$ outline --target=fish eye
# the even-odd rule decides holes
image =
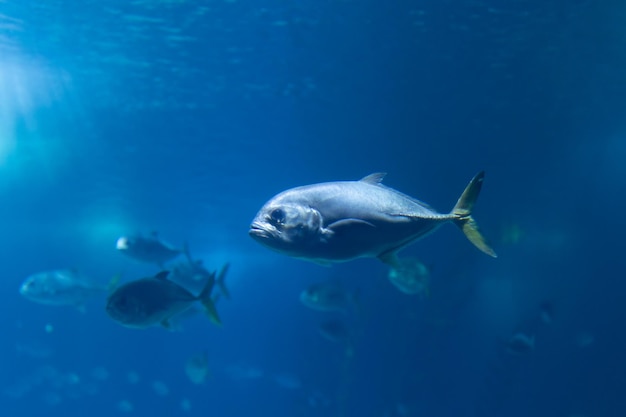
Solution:
[[[274,223],[280,224],[284,223],[286,215],[284,210],[279,208],[273,210],[270,214],[270,217]]]

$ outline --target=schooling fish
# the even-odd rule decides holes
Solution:
[[[206,280],[213,280],[215,285],[217,285],[222,296],[226,298],[230,298],[230,294],[223,280],[229,265],[226,264],[217,278],[216,278],[214,273],[210,272],[204,265],[202,260],[198,259],[193,259],[187,246],[185,246],[184,251],[186,260],[183,260],[173,265],[172,264],[171,273],[169,277],[172,281],[186,285],[186,283],[193,283]]]
[[[352,356],[354,352],[352,337],[352,333],[345,322],[340,320],[335,319],[333,320],[328,320],[320,323],[317,329],[320,336],[332,342],[335,342],[344,345],[346,356]]]
[[[211,274],[213,279],[208,279],[201,293],[195,296],[179,285],[167,279],[169,271],[162,271],[154,276],[140,279],[130,282],[119,287],[108,298],[106,310],[110,317],[124,326],[134,328],[145,328],[156,325],[161,325],[167,328],[171,326],[170,320],[191,307],[196,301],[200,301],[205,308],[207,315],[216,323],[220,323],[211,294],[215,285],[215,273]]]
[[[103,295],[115,286],[120,276],[114,277],[108,286],[98,284],[80,274],[76,271],[71,269],[61,269],[55,270],[45,271],[28,276],[20,287],[19,291],[21,295],[30,300],[41,304],[57,306],[74,306],[82,310],[87,300],[95,296]]]
[[[350,292],[346,290],[335,280],[317,283],[311,285],[300,293],[300,302],[307,307],[315,310],[327,312],[334,311],[346,312],[352,307],[358,307],[358,297],[356,292]]]
[[[426,204],[381,184],[385,174],[372,174],[358,181],[329,182],[298,187],[284,191],[268,201],[257,214],[250,227],[249,234],[260,243],[283,254],[324,264],[347,261],[363,257],[375,257],[392,266],[398,265],[397,252],[404,247],[432,232],[444,223],[451,222],[458,226],[469,240],[480,250],[493,257],[497,256],[482,236],[472,215],[472,211],[484,180],[484,172],[480,172],[470,181],[451,212],[446,214],[437,212]]]
[[[177,257],[184,252],[184,250],[175,248],[161,240],[155,232],[152,235],[147,237],[142,235],[128,236],[124,236],[119,238],[116,243],[117,250],[134,259],[143,262],[155,264],[162,268],[165,263]]]
[[[200,384],[204,383],[210,374],[208,353],[205,351],[195,354],[190,357],[185,364],[185,372],[190,380],[195,384]]]
[[[430,269],[416,258],[410,257],[397,260],[396,264],[391,268],[388,274],[389,279],[400,291],[411,295],[415,294],[427,297],[430,292]]]
[[[518,355],[530,353],[535,350],[535,336],[531,335],[521,332],[516,332],[510,337],[505,346],[507,352],[514,355]]]

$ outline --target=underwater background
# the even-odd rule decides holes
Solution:
[[[626,161],[626,5],[619,1],[303,0],[120,1],[0,1],[0,249],[3,270],[1,282],[0,414],[4,416],[337,416],[382,417],[511,416],[590,417],[626,415],[625,261],[624,257]],[[429,266],[429,291],[421,296],[401,293],[388,281],[388,267],[375,259],[362,259],[327,267],[277,254],[249,238],[248,226],[260,207],[275,194],[291,187],[327,181],[356,180],[374,172],[386,172],[385,184],[448,212],[472,176],[483,169],[487,174],[474,215],[499,256],[496,260],[479,252],[450,224],[401,251]],[[129,259],[115,249],[119,236],[155,234],[176,247],[188,244],[191,253],[213,271],[230,262],[226,283],[232,298],[217,300],[223,326],[216,326],[201,313],[185,319],[178,329],[128,329],[114,321],[105,313],[106,292],[92,298],[81,308],[41,305],[19,295],[20,284],[33,273],[71,267],[104,286],[116,275],[124,282],[157,274],[159,267]],[[357,307],[338,312],[319,312],[302,305],[298,295],[311,284],[334,281],[359,298]],[[506,344],[519,332],[534,337],[534,348],[512,353]],[[349,335],[328,340],[319,331],[327,321],[343,324]],[[206,372],[201,382],[191,377]]]

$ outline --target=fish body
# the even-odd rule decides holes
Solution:
[[[395,264],[388,273],[388,277],[394,286],[406,294],[413,295],[428,296],[429,292],[430,272],[428,267],[415,258],[409,257],[410,258],[398,259]]]
[[[332,320],[328,320],[323,322],[318,325],[318,331],[321,336],[326,339],[333,342],[344,343],[348,343],[351,337],[349,328],[344,321],[334,319]]]
[[[184,260],[171,265],[172,280],[179,282],[194,282],[203,281],[211,276],[211,272],[203,266],[202,261],[196,260],[192,262],[188,262],[187,260]]]
[[[210,372],[209,371],[208,355],[206,352],[202,352],[192,355],[187,361],[185,365],[185,372],[190,380],[195,384],[200,384],[204,383],[209,376]]]
[[[208,280],[200,294],[195,296],[184,288],[168,279],[169,271],[162,271],[154,276],[136,280],[123,285],[116,289],[108,298],[106,310],[110,317],[124,326],[132,328],[145,328],[158,325],[169,328],[171,319],[190,308],[196,301],[200,301],[204,306],[207,313],[215,322],[220,323],[211,296],[215,280]]]
[[[547,325],[549,325],[553,323],[554,319],[554,308],[551,302],[546,301],[541,303],[540,308],[540,318],[541,322]]]
[[[131,236],[123,236],[118,239],[116,243],[117,250],[134,259],[142,262],[155,264],[161,268],[167,262],[177,257],[184,252],[182,249],[178,249],[170,245],[159,239],[156,233],[148,237],[139,235]]]
[[[372,174],[358,181],[329,182],[298,187],[284,191],[268,201],[256,215],[250,227],[249,234],[260,243],[283,254],[324,264],[348,261],[356,258],[367,257],[378,258],[393,266],[397,261],[396,253],[402,248],[432,232],[445,223],[452,222],[462,229],[469,240],[482,251],[494,257],[495,253],[486,243],[471,215],[473,206],[479,194],[484,176],[482,171],[473,178],[450,213],[440,213],[424,203],[382,184],[383,174]]]
[[[210,280],[214,283],[211,285],[217,285],[220,290],[220,294],[226,298],[230,298],[230,294],[224,282],[225,276],[230,264],[225,264],[220,273],[217,277],[204,266],[202,260],[198,259],[193,259],[186,245],[184,250],[185,260],[178,262],[172,266],[171,270],[170,279],[178,283],[194,283],[200,281]]]
[[[354,355],[354,349],[351,331],[348,326],[344,321],[334,319],[325,321],[319,324],[317,329],[320,336],[330,341],[343,345],[345,349],[346,358]]]
[[[315,310],[328,312],[335,311],[339,311],[346,312],[351,306],[357,302],[355,294],[344,290],[337,282],[322,282],[313,284],[301,292],[300,297],[300,301],[307,307]]]
[[[521,332],[516,332],[511,336],[506,344],[506,351],[511,354],[516,355],[521,355],[531,353],[535,348],[535,336],[531,335]]]
[[[93,297],[106,292],[107,286],[101,286],[82,276],[76,271],[69,269],[60,269],[37,273],[27,277],[20,287],[19,291],[21,295],[30,300],[42,304],[56,306],[74,306],[82,308],[87,300]]]

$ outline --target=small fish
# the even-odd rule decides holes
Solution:
[[[28,343],[15,343],[15,350],[18,356],[23,356],[36,359],[45,359],[51,357],[54,353],[54,351],[48,347],[37,342],[32,342]]]
[[[178,283],[194,283],[198,281],[202,281],[207,279],[214,280],[220,291],[221,295],[228,299],[230,297],[230,293],[224,283],[223,279],[227,270],[228,266],[227,264],[216,280],[214,274],[204,267],[202,260],[194,260],[191,255],[187,246],[185,246],[184,251],[186,260],[174,264],[171,269],[170,279]]]
[[[407,258],[403,259],[397,259],[395,265],[391,267],[388,277],[394,286],[404,293],[411,295],[418,294],[427,297],[429,294],[430,271],[428,267],[415,258]]]
[[[208,377],[210,373],[209,371],[208,356],[207,352],[201,352],[191,356],[185,364],[185,372],[189,379],[195,384],[201,384],[205,382]]]
[[[330,341],[336,342],[343,343],[350,339],[350,331],[348,327],[344,321],[334,319],[322,322],[318,327],[318,331],[321,336]]]
[[[295,375],[291,373],[280,373],[279,374],[275,374],[272,378],[277,385],[282,388],[289,390],[296,390],[302,388],[302,381]]]
[[[506,344],[506,351],[511,354],[518,355],[527,354],[532,352],[535,348],[535,339],[534,335],[529,335],[525,333],[521,332],[515,332],[511,337]]]
[[[110,317],[124,326],[132,328],[145,328],[157,325],[169,328],[171,319],[190,308],[196,301],[200,301],[203,305],[208,316],[215,323],[220,324],[221,322],[211,295],[215,282],[215,273],[212,274],[212,279],[208,279],[201,293],[195,296],[179,285],[167,279],[169,271],[162,271],[154,276],[136,280],[123,285],[116,289],[108,298],[106,310]],[[225,267],[220,274],[222,280],[227,268]]]
[[[118,282],[119,276],[114,277],[111,281],[108,286],[100,285],[84,277],[76,271],[71,269],[60,269],[37,273],[27,277],[20,287],[19,291],[21,295],[30,300],[41,304],[55,306],[73,306],[83,310],[86,302],[93,297],[104,294],[112,289]]]
[[[351,331],[348,327],[345,322],[341,320],[334,319],[322,322],[317,329],[319,334],[324,338],[329,341],[343,345],[345,348],[345,355],[349,357],[353,355],[354,351]]]
[[[576,334],[575,341],[576,339],[576,345],[580,348],[587,348],[591,346],[595,341],[595,338],[593,334],[587,331],[581,331]]]
[[[177,249],[159,239],[157,233],[153,233],[151,236],[147,237],[139,235],[131,236],[124,236],[119,238],[116,243],[117,250],[134,259],[142,262],[155,264],[161,268],[167,262],[177,257],[184,252],[184,249]]]
[[[335,311],[340,311],[345,312],[351,307],[358,306],[358,298],[356,294],[345,290],[335,281],[330,281],[313,284],[301,292],[300,297],[300,301],[307,307],[315,310],[328,312]]]
[[[432,232],[445,223],[451,222],[458,226],[469,240],[479,249],[494,258],[496,254],[480,233],[472,213],[484,179],[484,172],[480,172],[470,182],[451,211],[446,214],[437,212],[426,204],[381,184],[385,174],[380,173],[372,174],[358,181],[345,181],[324,183],[298,187],[284,191],[271,199],[260,209],[250,226],[249,234],[253,239],[274,250],[287,255],[323,264],[348,261],[356,258],[375,257],[392,266],[397,264],[397,251]]]
[[[545,301],[541,303],[540,308],[540,318],[541,322],[547,325],[549,325],[553,323],[554,319],[554,308],[552,304],[552,303]]]

